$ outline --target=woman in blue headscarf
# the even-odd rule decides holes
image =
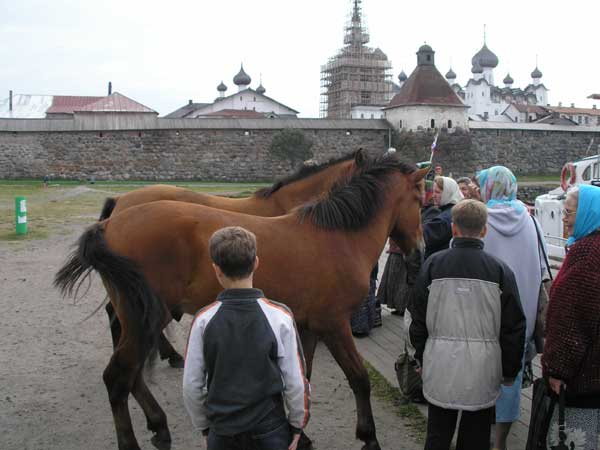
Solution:
[[[526,340],[524,350],[532,347],[533,337],[538,306],[539,291],[546,268],[536,229],[540,225],[529,215],[526,207],[517,197],[517,181],[513,173],[505,166],[495,166],[477,173],[482,201],[488,206],[487,235],[483,238],[485,251],[495,256],[509,266],[515,275],[521,303],[527,322]],[[503,385],[496,406],[495,449],[506,450],[506,442],[512,423],[520,417],[520,398],[523,370],[521,370],[511,386]],[[527,351],[527,363],[536,355],[536,351]]]
[[[552,390],[559,394],[561,384],[566,388],[566,407],[565,421],[568,447],[580,450],[600,450],[600,235],[600,187],[582,185],[568,192],[564,207],[562,221],[569,235],[567,255],[550,291],[546,330],[546,341],[542,358],[543,375],[548,378]],[[556,445],[558,440],[557,417],[556,411],[548,435],[548,445]]]

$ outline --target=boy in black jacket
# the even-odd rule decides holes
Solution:
[[[207,449],[212,450],[225,450],[249,447],[265,450],[295,450],[301,433],[309,418],[310,387],[305,377],[304,357],[291,311],[284,305],[266,299],[261,290],[253,288],[253,274],[259,262],[256,252],[256,240],[254,234],[240,227],[228,227],[215,232],[209,241],[210,253],[217,278],[225,290],[220,293],[216,301],[198,312],[192,324],[187,348],[183,380],[184,403],[195,427],[207,437]],[[284,399],[289,413],[286,418]]]

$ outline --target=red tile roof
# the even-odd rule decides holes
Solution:
[[[523,104],[515,103],[511,103],[511,105],[515,107],[519,112],[524,113],[532,113],[540,115],[547,115],[548,111],[544,108],[540,106],[536,105]]]
[[[56,113],[73,114],[74,110],[78,110],[80,108],[95,102],[103,98],[99,96],[53,96],[52,105],[46,110],[46,114],[51,113]]]
[[[600,116],[600,109],[586,108],[559,107],[552,106],[547,108],[555,112],[567,115],[585,115]]]
[[[265,113],[258,112],[253,110],[244,110],[226,109],[200,115],[197,117],[218,117],[231,118],[235,117],[246,118],[265,118]]]
[[[100,112],[123,113],[153,113],[157,114],[155,111],[115,91],[113,94],[101,98],[95,102],[76,109],[77,112]]]
[[[400,92],[394,96],[386,108],[391,108],[399,106],[417,105],[448,106],[457,106],[466,107],[445,79],[434,66],[426,65],[419,65],[413,72],[401,88]]]

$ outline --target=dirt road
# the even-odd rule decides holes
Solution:
[[[69,234],[14,247],[0,241],[0,274],[2,309],[0,321],[0,447],[4,450],[105,450],[117,448],[112,418],[102,378],[102,372],[111,354],[111,345],[107,319],[103,309],[93,314],[104,298],[100,283],[95,279],[85,297],[75,304],[72,299],[63,300],[52,286],[53,277],[83,228],[79,227]],[[341,371],[324,348],[318,348],[314,366],[312,419],[307,431],[318,449],[327,450],[359,449],[362,444],[354,439],[355,407],[353,396]],[[147,383],[168,415],[173,441],[173,450],[201,448],[199,438],[194,434],[181,400],[181,372],[160,361]],[[389,404],[373,400],[374,414],[382,448],[415,450],[423,447],[410,440],[406,429]],[[132,420],[141,448],[152,448],[142,411],[131,398]],[[171,330],[171,341],[182,352],[190,320],[186,318]]]

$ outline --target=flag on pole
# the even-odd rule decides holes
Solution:
[[[430,163],[432,162],[433,156],[434,155],[437,144],[437,141],[439,133],[436,133],[433,143],[431,145],[431,150]]]

